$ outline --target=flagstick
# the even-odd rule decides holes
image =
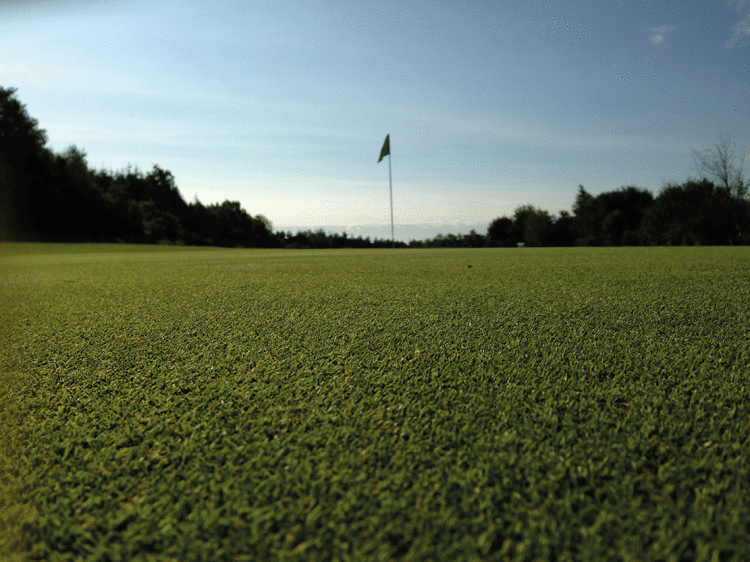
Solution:
[[[392,248],[395,247],[394,225],[393,210],[393,200],[392,187],[391,164],[391,155],[389,149],[389,177],[390,199],[391,225],[392,239]]]

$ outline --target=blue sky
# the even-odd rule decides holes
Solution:
[[[184,199],[210,203],[236,199],[252,214],[264,214],[277,226],[389,224],[388,162],[375,163],[386,133],[391,135],[395,223],[479,224],[529,203],[555,213],[572,208],[579,183],[594,194],[631,184],[657,192],[666,182],[681,182],[696,174],[690,151],[710,147],[723,135],[732,137],[742,151],[750,148],[750,0],[572,1],[347,1],[67,0],[4,0],[0,6],[0,86],[18,88],[17,96],[48,133],[50,148],[60,152],[73,143],[86,152],[92,168],[122,169],[129,164],[148,172],[155,163],[173,173]]]

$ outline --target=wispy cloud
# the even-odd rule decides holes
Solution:
[[[651,34],[649,39],[652,44],[656,46],[660,45],[666,38],[667,34],[675,30],[677,28],[674,26],[660,26],[651,30]]]
[[[748,14],[746,18],[734,26],[732,35],[726,44],[726,47],[730,49],[734,47],[744,38],[750,36],[750,14]],[[737,0],[737,10],[739,11],[749,0]]]

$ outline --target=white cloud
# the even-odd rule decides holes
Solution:
[[[746,18],[734,26],[732,35],[726,44],[726,48],[732,48],[737,45],[740,40],[744,37],[750,36],[750,13]],[[742,2],[738,5],[742,7]]]
[[[657,46],[661,44],[666,38],[667,34],[675,30],[677,28],[674,26],[661,26],[651,30],[651,35],[649,39],[653,45]]]

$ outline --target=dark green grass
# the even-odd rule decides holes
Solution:
[[[104,246],[22,246],[3,247],[4,387],[2,391],[5,495],[2,548],[17,560],[750,560],[750,250],[743,248],[405,250],[307,252]]]

